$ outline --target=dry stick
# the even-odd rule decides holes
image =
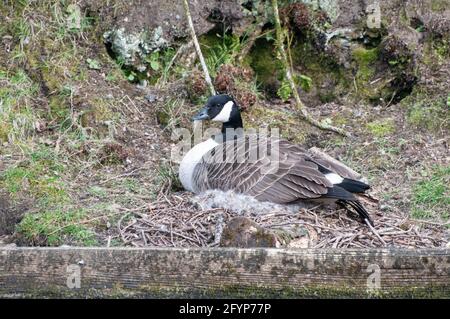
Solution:
[[[215,90],[211,79],[200,47],[195,31],[190,12],[189,5],[187,0],[183,0],[185,12],[187,18],[190,31],[193,42],[199,59],[202,67],[205,79],[206,82],[210,91],[211,95],[216,95]]]
[[[364,221],[370,229],[380,241],[381,241],[384,246],[387,246],[387,244],[378,233],[375,229],[370,223],[368,220],[369,219],[364,219]]]
[[[284,46],[284,40],[283,33],[279,16],[278,4],[277,0],[272,0],[272,5],[274,14],[276,33],[276,41],[281,61],[284,67],[285,71],[285,76],[289,83],[294,97],[296,102],[297,109],[303,119],[312,125],[320,129],[334,132],[347,137],[351,136],[350,134],[342,129],[320,122],[313,118],[307,111],[297,91],[289,65],[288,58]]]

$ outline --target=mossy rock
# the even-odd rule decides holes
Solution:
[[[299,81],[298,86],[303,98],[308,105],[314,105],[333,101],[347,91],[349,86],[350,80],[347,79],[346,71],[336,63],[332,57],[328,56],[314,45],[314,39],[302,36],[295,39],[290,50],[291,55],[296,77],[304,76],[312,80],[307,87],[301,85]],[[284,75],[282,65],[276,54],[276,49],[273,42],[262,39],[258,39],[249,54],[245,61],[255,72],[257,82],[264,91],[270,95],[277,96],[277,92],[281,86]]]

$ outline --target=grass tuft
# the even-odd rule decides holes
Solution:
[[[88,228],[83,223],[88,215],[85,210],[58,210],[46,211],[26,215],[17,228],[17,232],[23,235],[28,240],[37,244],[44,244],[52,246],[60,245],[63,243],[69,243],[73,242],[87,246],[91,246],[96,244],[95,234]]]
[[[450,191],[449,187],[450,183],[450,167],[441,167],[437,166],[430,172],[425,171],[422,173],[423,179],[416,184],[413,189],[412,212],[412,216],[416,218],[429,218],[438,216],[439,217],[446,220],[449,218],[450,206]]]

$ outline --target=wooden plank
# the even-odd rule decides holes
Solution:
[[[207,249],[109,248],[2,248],[0,252],[0,297],[202,297],[409,297],[450,297],[450,249],[374,249],[368,250],[346,249],[311,249],[299,250],[277,249],[244,249],[222,248]]]

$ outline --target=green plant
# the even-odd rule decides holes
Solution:
[[[58,204],[66,203],[70,200],[67,192],[65,183],[62,181],[61,176],[65,169],[58,156],[53,149],[45,146],[40,146],[36,149],[32,150],[24,150],[25,160],[19,164],[6,168],[0,175],[0,186],[7,190],[12,195],[21,192],[26,192],[36,199],[38,203],[41,207],[46,207]]]
[[[160,55],[158,51],[154,52],[151,53],[151,54],[147,56],[146,61],[150,66],[152,70],[157,71],[160,69],[161,65],[159,59],[160,61]]]
[[[22,42],[28,37],[31,35],[31,28],[29,22],[24,18],[19,18],[21,19],[16,19],[13,24],[13,30],[15,37],[16,37]]]
[[[131,70],[127,72],[125,72],[126,77],[128,81],[132,82],[136,81],[137,77],[138,74],[135,71]]]
[[[292,93],[291,87],[289,82],[287,79],[283,79],[283,80],[277,92],[278,98],[279,96],[284,103],[286,101],[291,97]]]
[[[69,4],[66,9],[67,18],[66,19],[66,24],[70,31],[77,31],[81,29],[81,23],[82,19],[81,10],[79,6],[75,4]]]
[[[422,33],[420,32],[425,32],[426,30],[426,29],[424,25],[420,25],[415,29],[416,31]]]
[[[205,61],[207,65],[209,71],[212,77],[216,76],[217,71],[222,64],[232,64],[238,54],[242,48],[242,44],[238,36],[225,34],[223,36],[215,35],[220,39],[212,46],[207,48],[205,56]]]
[[[157,119],[158,123],[164,127],[165,129],[170,131],[176,128],[180,123],[180,112],[183,112],[184,101],[180,99],[172,98],[174,99],[169,99],[165,102],[161,108],[157,110]]]
[[[309,92],[312,86],[312,79],[309,77],[305,75],[300,75],[296,77],[296,82],[298,82],[300,86],[304,91]]]
[[[165,187],[169,187],[171,191],[176,191],[183,190],[183,188],[180,181],[178,177],[178,173],[177,172],[173,166],[167,163],[163,163],[161,164],[160,164],[157,170],[157,174],[156,183],[159,187],[157,188]]]
[[[86,61],[88,65],[88,68],[96,70],[100,70],[101,68],[100,62],[94,59],[92,59],[88,58]]]

